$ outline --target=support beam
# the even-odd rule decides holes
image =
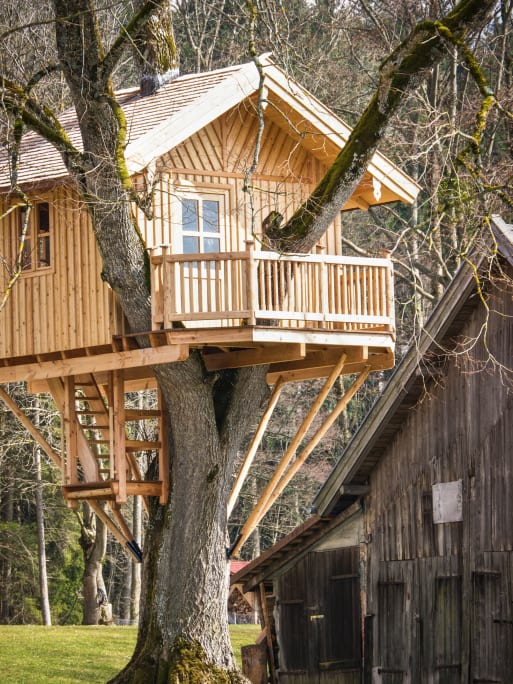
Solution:
[[[288,466],[297,450],[303,438],[313,422],[317,414],[336,380],[342,372],[347,355],[343,353],[324,385],[303,421],[298,431],[285,452],[274,474],[242,529],[236,544],[232,551],[234,557],[252,532],[262,516],[262,511],[266,510],[266,505],[274,490]]]
[[[236,544],[233,549],[233,555],[236,555],[260,521],[269,510],[314,449],[319,443],[338,417],[346,408],[349,402],[368,377],[371,369],[368,366],[356,379],[352,385],[339,401],[331,413],[301,452],[297,458],[287,471],[274,485],[273,489],[268,495],[263,505],[258,506],[258,512],[255,516],[256,508],[255,509],[246,523]]]
[[[234,484],[228,502],[228,517],[230,517],[254,458],[260,445],[262,439],[270,419],[273,413],[285,384],[284,380],[280,377],[276,382],[266,408],[262,416],[259,424]]]
[[[0,386],[0,398],[34,439],[47,455],[55,464],[57,467],[61,468],[62,462],[61,456],[55,451],[27,416],[18,406],[6,391]]]
[[[307,459],[325,435],[342,412],[346,409],[349,402],[366,380],[370,371],[370,367],[362,371],[348,390],[339,401],[333,410],[295,460],[279,482],[268,501],[265,508],[262,513],[260,519],[266,514]]]
[[[39,431],[25,414],[21,410],[4,389],[0,386],[0,398],[44,451],[57,467],[62,468],[62,460],[60,456],[50,445]],[[112,534],[124,548],[130,538],[125,537],[109,516],[106,513],[98,502],[90,501],[88,503],[97,516],[102,520]]]
[[[212,371],[230,368],[239,368],[257,365],[264,365],[279,362],[285,362],[303,359],[306,354],[306,345],[303,343],[289,344],[284,343],[271,346],[218,353],[206,354],[203,355],[203,360],[207,370]]]
[[[124,389],[123,372],[118,370],[113,370],[111,380],[111,395],[109,403],[110,443],[110,453],[111,461],[114,465],[114,476],[110,478],[118,481],[118,488],[116,494],[116,503],[122,504],[127,502],[127,491],[126,487],[127,477],[126,444],[125,421],[124,412],[125,408],[124,399]]]
[[[189,354],[189,346],[182,344],[140,349],[64,359],[0,367],[0,383],[20,381],[43,380],[87,373],[91,373],[143,366],[149,366],[180,361],[187,359]]]

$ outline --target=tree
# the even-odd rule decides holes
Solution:
[[[223,372],[214,377],[206,373],[198,355],[193,352],[187,361],[157,367],[157,379],[169,411],[172,440],[171,478],[172,490],[168,506],[152,508],[144,561],[144,591],[138,641],[132,660],[115,682],[165,681],[237,681],[226,625],[227,575],[226,550],[226,502],[237,451],[266,392],[265,366]],[[155,64],[144,74],[155,83],[177,63],[170,32],[154,30],[169,24],[170,4],[167,0],[144,1],[130,16],[115,39],[106,45],[101,37],[99,6],[94,0],[52,0],[56,34],[57,62],[26,84],[17,83],[4,72],[1,93],[12,120],[14,151],[22,128],[31,128],[52,142],[61,153],[68,170],[89,209],[104,267],[103,273],[118,298],[133,333],[143,333],[151,329],[150,302],[144,247],[132,217],[131,202],[145,203],[134,192],[124,161],[125,120],[113,94],[112,75],[128,45],[133,45],[146,59],[155,58]],[[384,135],[387,124],[406,96],[441,59],[448,45],[455,45],[470,59],[462,40],[487,24],[496,0],[463,0],[438,21],[421,21],[383,63],[376,92],[355,127],[349,142],[307,202],[299,208],[289,222],[270,236],[281,249],[307,251],[318,241],[352,192]],[[76,149],[61,128],[54,112],[39,103],[32,90],[38,79],[57,71],[63,74],[80,126],[84,151]],[[258,17],[258,7],[250,0],[246,3],[253,21]],[[164,13],[168,24],[155,22],[155,11]],[[139,345],[147,343],[141,334]]]

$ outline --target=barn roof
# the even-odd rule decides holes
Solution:
[[[130,172],[134,174],[143,170],[164,154],[246,99],[256,95],[259,90],[259,73],[254,62],[208,72],[181,76],[164,85],[152,95],[141,97],[138,88],[119,91],[117,97],[124,110],[127,121],[127,141],[126,156]],[[274,105],[267,108],[266,116],[290,122],[300,132],[307,132],[312,152],[329,163],[344,145],[352,129],[273,63],[269,56],[263,55],[261,60],[265,74],[266,100]],[[21,162],[18,176],[20,185],[51,183],[63,180],[68,175],[59,153],[49,143],[33,132],[28,132],[23,139],[21,147]],[[412,203],[420,188],[412,179],[377,151],[369,164],[369,174],[399,200]],[[81,150],[80,132],[75,111],[71,107],[60,116],[60,121],[73,143]],[[5,154],[0,160],[0,188],[7,188],[9,184],[8,158]]]
[[[314,500],[312,508],[322,515],[335,514],[349,505],[362,493],[370,473],[395,434],[403,425],[411,409],[417,402],[425,388],[425,374],[433,371],[432,363],[436,363],[437,352],[448,347],[448,342],[458,335],[469,315],[479,301],[474,267],[479,267],[485,260],[490,250],[482,246],[476,250],[473,267],[465,263],[455,276],[425,325],[423,332],[396,369],[383,393],[376,402],[352,439]],[[513,265],[513,225],[506,224],[499,216],[493,216],[491,224],[494,239],[502,256]]]

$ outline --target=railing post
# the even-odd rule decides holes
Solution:
[[[319,299],[320,311],[323,317],[319,327],[326,328],[327,326],[326,318],[329,313],[328,284],[327,264],[324,258],[325,248],[323,245],[317,244],[316,249],[317,255],[321,256],[322,260],[320,264],[319,293]]]
[[[249,312],[248,321],[248,325],[252,326],[256,325],[256,318],[255,313],[258,302],[258,282],[257,265],[254,254],[254,240],[246,240],[246,247],[248,255],[246,288],[247,307]]]
[[[394,292],[394,282],[393,265],[391,259],[391,251],[383,249],[379,252],[381,257],[388,260],[389,264],[386,273],[386,294],[387,316],[391,319],[392,323],[388,326],[390,332],[395,333],[395,326],[393,322],[395,319]]]

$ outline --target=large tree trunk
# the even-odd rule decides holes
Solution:
[[[43,625],[47,626],[51,626],[51,615],[49,599],[45,539],[44,513],[43,492],[41,465],[41,450],[38,444],[34,444],[34,451],[33,449],[36,482],[35,489],[36,523],[38,543],[38,557],[41,612]],[[39,407],[36,402],[36,413],[34,423],[37,428],[39,424]]]

